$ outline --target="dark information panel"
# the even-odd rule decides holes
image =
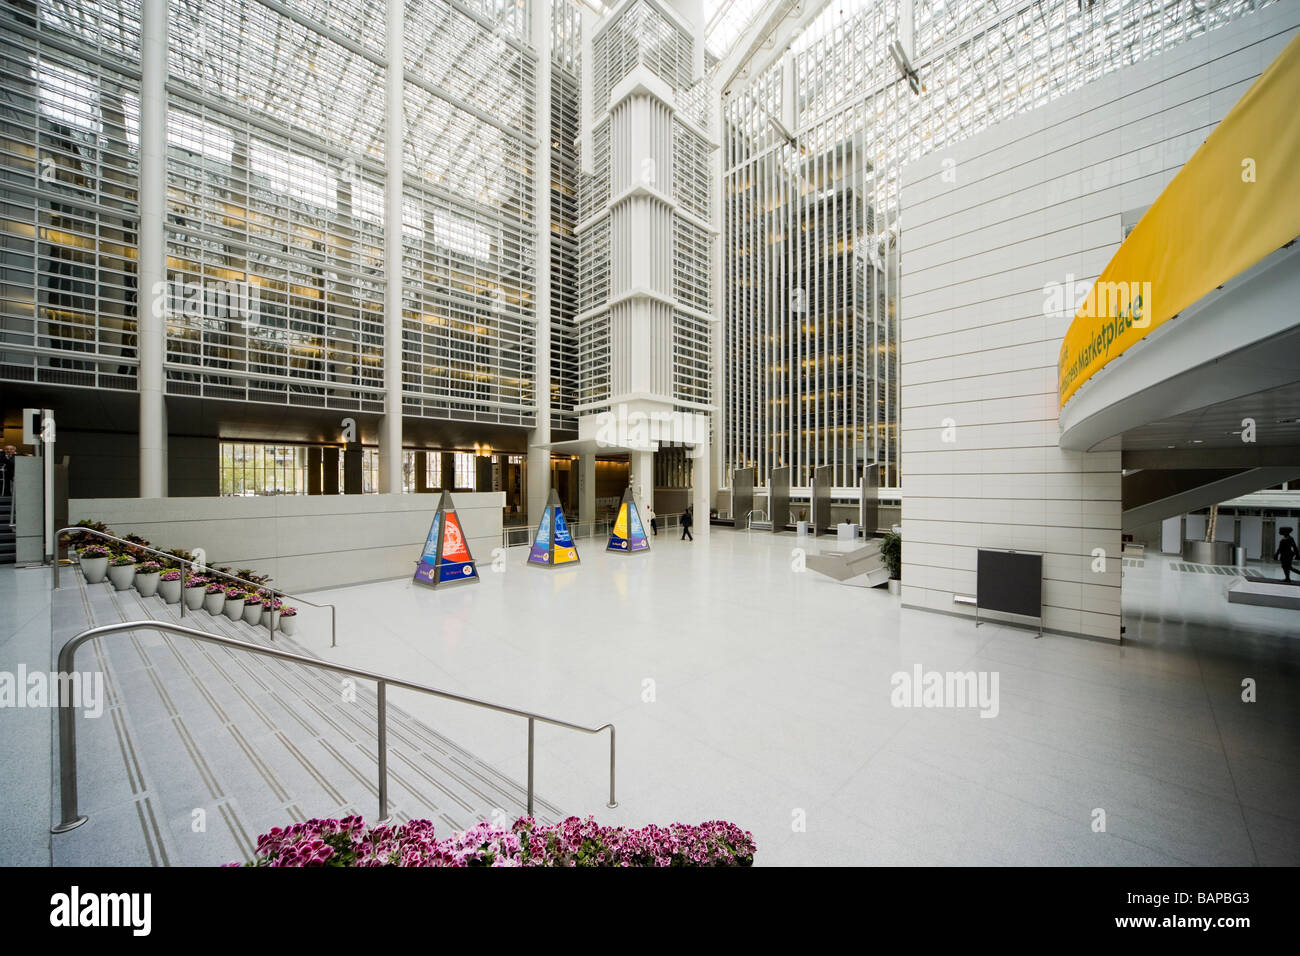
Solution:
[[[1042,554],[979,550],[977,557],[977,608],[1042,618]]]
[[[755,469],[751,467],[734,470],[732,488],[732,503],[733,527],[744,530],[748,527],[747,522],[750,512],[753,508],[755,481]]]

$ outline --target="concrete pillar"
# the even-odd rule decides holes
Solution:
[[[491,456],[475,456],[475,484],[474,491],[479,492],[492,492],[493,481],[492,470],[493,461]]]
[[[536,96],[534,115],[539,118],[538,143],[535,151],[533,184],[536,221],[535,340],[534,390],[536,406],[536,427],[530,432],[528,440],[526,494],[529,522],[538,521],[545,508],[550,489],[551,395],[551,129],[551,3],[543,2],[532,5],[532,46],[538,53]]]
[[[694,521],[691,533],[695,536],[708,535],[710,530],[709,513],[712,499],[711,486],[711,450],[709,445],[701,445],[693,448],[691,501]]]
[[[654,453],[650,451],[632,451],[630,455],[630,480],[633,490],[633,496],[643,516],[647,507],[653,507],[654,491],[654,474],[653,469]]]
[[[440,490],[445,490],[450,491],[455,490],[455,460],[454,453],[450,452],[441,452],[441,471]]]
[[[379,464],[379,492],[399,495],[403,489],[402,392],[402,208],[403,179],[402,146],[403,122],[403,76],[404,0],[388,0],[386,30],[387,67],[385,89],[385,234],[384,257],[385,286],[384,309],[384,368],[385,412],[380,425]]]
[[[579,502],[578,517],[584,521],[594,521],[596,516],[596,456],[594,451],[581,455],[579,473]]]
[[[137,336],[139,411],[139,496],[145,499],[166,496],[166,469],[164,381],[166,278],[165,229],[166,217],[166,169],[168,0],[144,0],[142,12],[139,171],[139,213],[137,287]]]

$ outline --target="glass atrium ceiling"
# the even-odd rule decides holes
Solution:
[[[720,60],[724,58],[743,33],[770,2],[763,0],[704,0],[704,11],[706,26],[706,47],[710,54]]]

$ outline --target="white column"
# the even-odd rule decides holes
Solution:
[[[385,284],[384,315],[384,368],[385,414],[381,422],[379,453],[379,490],[383,493],[398,494],[402,493],[402,256],[404,0],[387,0],[386,44],[387,65],[385,92],[385,235],[384,258]]]
[[[695,468],[704,468],[703,481],[696,481],[697,487],[702,483],[709,487],[708,498],[710,505],[718,489],[729,482],[724,479],[722,450],[724,394],[723,358],[725,354],[723,321],[725,294],[723,241],[725,197],[723,186],[726,147],[720,95],[712,95],[710,112],[711,132],[720,146],[712,156],[711,199],[713,225],[718,231],[714,238],[711,253],[712,281],[711,287],[712,319],[710,326],[711,347],[710,360],[711,385],[710,446],[718,448],[718,454],[697,456]],[[707,520],[699,523],[703,533],[707,533]]]
[[[634,498],[644,520],[646,507],[653,507],[654,497],[654,478],[653,467],[654,453],[650,451],[632,451],[630,455],[630,465],[631,481]]]
[[[596,504],[596,455],[594,450],[582,455],[580,459],[579,502],[579,516],[581,521],[591,521],[595,520]]]
[[[537,146],[534,156],[534,202],[537,230],[535,307],[536,311],[536,333],[534,383],[536,403],[536,426],[529,434],[526,490],[529,522],[536,522],[545,508],[551,487],[550,463],[551,421],[551,298],[550,294],[551,270],[551,3],[538,1],[532,5],[532,47],[537,52],[535,109]]]
[[[708,535],[710,530],[709,514],[712,500],[711,475],[711,449],[709,445],[701,445],[693,449],[693,484],[691,498],[694,521],[691,533],[696,536]]]
[[[166,475],[164,385],[166,277],[165,243],[167,98],[166,93],[168,26],[167,0],[144,0],[142,12],[139,174],[139,219],[137,276],[137,328],[139,415],[139,495],[143,498],[158,498],[166,495]]]

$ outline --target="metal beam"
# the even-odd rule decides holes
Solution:
[[[736,82],[746,83],[763,72],[779,57],[783,54],[793,40],[820,15],[830,0],[783,0],[772,6],[766,15],[755,19],[746,29],[723,60],[718,63],[714,77],[715,85],[722,97],[726,97]]]

